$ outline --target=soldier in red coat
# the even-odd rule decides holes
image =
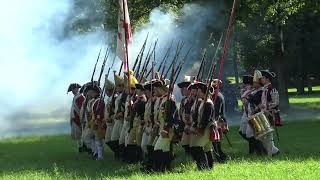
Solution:
[[[69,85],[68,92],[72,92],[74,96],[73,98],[70,115],[71,134],[72,139],[76,141],[77,141],[78,148],[79,152],[83,152],[83,144],[81,140],[82,130],[80,120],[80,110],[83,103],[85,99],[84,95],[80,92],[79,91],[79,90],[81,87],[82,86],[76,83],[74,83]]]
[[[104,116],[105,105],[104,101],[100,96],[101,92],[101,88],[95,83],[91,83],[86,86],[84,93],[86,96],[86,101],[82,109],[83,119],[84,129],[82,138],[87,147],[91,147],[93,157],[97,160],[102,160],[103,158],[103,139],[105,135]]]

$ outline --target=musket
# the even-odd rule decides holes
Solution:
[[[165,65],[167,58],[168,57],[171,50],[173,44],[173,40],[172,40],[170,45],[165,54],[165,55],[162,60],[158,68],[157,72],[160,72],[162,65]],[[163,72],[162,73],[163,75]]]
[[[149,34],[150,33],[148,33],[142,47],[136,59],[133,67],[132,69],[134,72],[139,61],[141,61],[141,58],[140,57],[143,53],[144,52],[147,41]]]
[[[175,74],[174,74],[175,76],[174,81],[174,85],[175,83],[176,82],[183,67],[183,66],[185,63],[190,52],[191,52],[192,46],[191,46],[184,57],[180,62],[176,70],[175,69]]]
[[[105,55],[103,64],[101,68],[100,75],[98,81],[98,86],[100,83],[100,81],[105,68],[105,65],[110,53],[109,48],[106,50],[106,54]],[[104,99],[105,89],[105,84],[104,84],[101,94],[101,95],[98,102],[96,109],[95,113],[96,111],[97,113],[97,111],[100,106],[100,102]],[[106,84],[106,81],[105,82]]]
[[[112,63],[110,67],[108,69],[108,73],[107,71],[106,78],[110,77],[109,76],[109,74],[114,65],[115,59],[116,59],[116,55],[115,55],[112,61]]]
[[[94,68],[91,79],[92,84],[93,82],[94,75],[96,70],[97,64],[99,60],[102,48],[102,45],[99,51],[98,55]]]
[[[207,78],[208,80],[211,75],[210,73],[212,72],[213,63],[214,63],[218,53],[222,40],[223,36],[223,33],[221,33],[221,34],[218,45],[217,46],[216,50],[211,62],[212,62],[210,66],[209,72]]]
[[[145,71],[145,69],[147,65],[147,60],[150,54],[151,48],[151,46],[150,46],[144,61],[141,72]],[[142,73],[139,72],[139,76],[141,76]],[[141,56],[141,58],[142,58],[142,57]]]
[[[174,84],[173,82],[174,78],[175,64],[176,59],[174,59],[173,62],[171,69],[171,73],[170,80],[169,89],[167,95],[167,100],[165,106],[166,117],[168,117],[170,100],[173,90]],[[168,121],[167,118],[166,121]]]
[[[146,65],[144,67],[140,76],[140,80],[138,81],[141,81],[144,76],[146,71],[151,59],[152,54],[156,52],[155,51],[158,41],[158,39],[157,39],[154,44],[153,50],[151,52],[147,58],[146,63]]]
[[[184,44],[182,41],[180,46],[180,42],[178,42],[175,55],[173,58],[173,59],[168,69],[167,70],[166,75],[165,73],[164,78],[166,78],[169,72],[176,60],[176,58],[177,60],[179,56],[182,48],[183,48]]]
[[[120,66],[119,72],[118,75],[120,76],[122,71],[123,63],[123,61]]]
[[[207,52],[208,51],[204,50],[202,57],[201,63],[196,77],[196,80],[199,80],[200,79],[200,75],[203,68],[203,63],[204,65],[205,57]]]
[[[104,57],[104,60],[101,68],[99,77],[98,82],[98,84],[100,84],[101,78],[104,71],[105,65],[109,56],[110,52],[108,47],[107,49]]]

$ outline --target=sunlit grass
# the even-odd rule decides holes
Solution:
[[[290,88],[289,87],[288,92],[291,93],[297,92],[297,89],[295,88]],[[312,90],[315,91],[320,91],[320,86],[316,86],[312,87]],[[305,92],[308,92],[308,88],[306,87],[304,88]]]
[[[129,165],[114,161],[109,151],[107,149],[105,160],[101,162],[94,161],[87,155],[78,156],[73,143],[68,135],[54,136],[30,137],[7,139],[0,141],[0,178],[5,179],[109,179],[195,179],[318,179],[320,171],[320,143],[317,138],[319,129],[320,121],[312,120],[303,120],[299,122],[293,122],[286,124],[278,129],[280,136],[280,142],[275,141],[281,150],[281,154],[273,159],[247,155],[247,144],[237,133],[239,127],[232,127],[229,136],[232,143],[233,147],[229,147],[225,141],[223,141],[224,148],[233,159],[226,164],[216,164],[212,171],[199,172],[196,168],[190,157],[185,157],[180,147],[175,147],[175,151],[178,152],[178,156],[174,163],[175,168],[171,172],[162,174],[149,174],[141,173],[138,165]]]

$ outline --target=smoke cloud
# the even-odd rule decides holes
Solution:
[[[82,5],[84,9],[76,9],[73,0],[56,1],[52,0],[31,0],[27,1],[13,0],[4,0],[0,8],[0,21],[2,22],[0,30],[0,75],[1,79],[0,90],[0,137],[4,137],[28,134],[55,133],[68,132],[68,118],[72,95],[66,95],[67,88],[70,83],[75,82],[82,84],[89,80],[92,72],[93,65],[102,44],[114,41],[111,34],[105,32],[98,25],[103,22],[102,14],[92,14],[91,7],[100,5],[87,1]],[[217,4],[213,5],[209,4],[186,4],[181,11],[182,16],[178,19],[173,12],[166,12],[158,8],[154,9],[150,14],[150,21],[139,29],[133,36],[134,40],[130,48],[131,59],[135,59],[148,32],[150,39],[148,46],[158,37],[159,41],[155,56],[158,61],[162,58],[168,46],[173,39],[176,44],[180,40],[185,41],[185,47],[182,53],[182,57],[188,48],[194,47],[185,66],[185,71],[191,70],[190,65],[194,65],[197,60],[201,58],[199,52],[207,38],[208,31],[215,28],[221,30],[225,23],[218,18],[222,5]],[[87,33],[79,34],[72,31],[76,23],[86,27],[92,24],[97,27]]]

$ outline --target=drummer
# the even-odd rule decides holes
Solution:
[[[262,112],[263,112],[269,117],[269,121],[277,126],[281,125],[281,122],[278,108],[279,106],[279,94],[277,90],[273,87],[272,86],[271,82],[276,76],[274,72],[270,72],[269,70],[262,70],[261,73],[262,76],[260,81],[263,86],[263,92],[261,98],[261,103],[260,107]],[[280,151],[276,146],[275,146],[273,138],[273,133],[268,133],[262,140],[264,146],[267,151],[268,156],[277,155],[281,152]]]
[[[253,90],[252,83],[253,85],[253,76],[249,75],[244,75],[242,79],[243,80],[243,84],[240,91],[241,99],[243,106],[242,111],[243,109],[243,112],[242,119],[240,124],[239,133],[249,144],[249,154],[253,154],[254,152],[254,140],[252,132],[253,132],[251,127],[248,125],[249,109],[249,104],[248,99],[249,101],[249,96]]]
[[[248,101],[248,108],[247,106],[248,114],[248,119],[252,116],[260,112],[261,111],[259,107],[261,103],[261,98],[263,90],[262,83],[261,85],[260,80],[262,77],[261,72],[257,70],[254,73],[253,81],[252,86],[253,88],[251,92],[247,97]],[[246,137],[247,137],[249,142],[249,146],[251,146],[252,150],[251,154],[252,153],[254,152],[258,155],[262,155],[266,154],[266,151],[262,143],[252,127],[251,127],[249,123],[247,123],[246,133]]]

